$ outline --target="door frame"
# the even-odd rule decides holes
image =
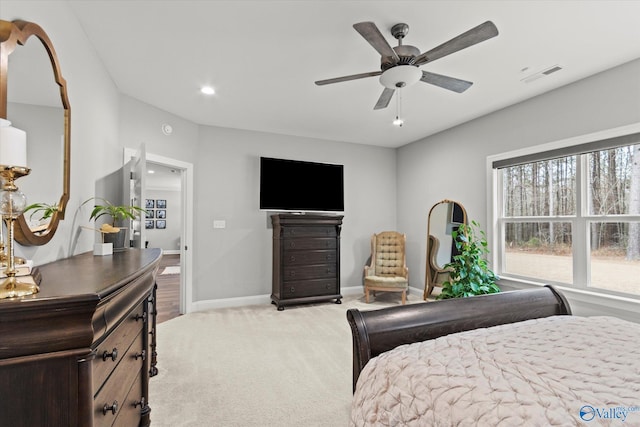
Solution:
[[[193,266],[193,259],[190,248],[192,247],[193,237],[193,199],[194,189],[193,178],[194,174],[193,169],[193,164],[175,159],[147,152],[146,153],[146,161],[150,163],[157,164],[173,168],[180,171],[181,183],[181,200],[182,218],[180,254],[180,295],[179,310],[181,314],[192,313],[193,305],[193,282],[192,278]],[[136,155],[137,150],[125,147],[124,154],[123,165]]]

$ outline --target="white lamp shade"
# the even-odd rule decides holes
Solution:
[[[387,88],[394,89],[411,86],[420,80],[422,76],[421,70],[412,65],[401,65],[386,69],[380,77],[380,83]]]
[[[0,165],[8,166],[27,167],[27,157],[26,132],[22,130],[12,127],[10,122],[6,120],[2,120],[0,123]]]

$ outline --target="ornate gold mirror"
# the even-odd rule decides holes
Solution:
[[[427,231],[426,272],[424,296],[425,301],[432,292],[435,287],[441,286],[443,282],[447,280],[449,276],[449,272],[444,266],[451,261],[457,250],[454,242],[452,238],[452,233],[461,224],[467,224],[467,216],[466,211],[461,204],[451,200],[445,199],[435,204],[429,211]]]
[[[28,198],[28,204],[38,203],[51,207],[49,217],[41,220],[42,212],[27,211],[17,219],[15,226],[15,240],[25,246],[43,245],[50,241],[56,232],[60,220],[64,219],[66,205],[69,199],[70,181],[70,108],[65,81],[61,73],[56,53],[50,39],[41,27],[34,23],[18,20],[11,22],[0,20],[0,117],[11,121],[14,127],[24,130],[27,134],[27,160],[31,173],[19,180],[18,185]]]

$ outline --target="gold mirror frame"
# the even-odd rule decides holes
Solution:
[[[0,20],[0,118],[7,119],[7,92],[9,55],[19,46],[23,46],[31,36],[37,37],[43,45],[49,57],[53,71],[55,83],[59,86],[61,102],[64,110],[64,147],[63,170],[63,192],[58,204],[58,210],[54,212],[45,230],[34,233],[23,215],[17,218],[14,234],[15,240],[23,246],[37,246],[46,244],[52,239],[57,229],[60,220],[64,219],[66,206],[69,199],[70,187],[70,110],[66,82],[61,73],[56,53],[52,43],[45,31],[37,24],[21,20],[16,20],[12,22]]]
[[[445,199],[433,205],[429,211],[428,218],[426,248],[426,262],[425,285],[423,299],[426,300],[436,286],[443,282],[437,279],[438,276],[446,277],[448,274],[448,270],[437,264],[436,260],[440,243],[438,239],[433,235],[435,232],[435,227],[438,227],[438,234],[450,234],[451,228],[460,222],[453,222],[453,205],[459,206],[462,214],[462,223],[467,224],[468,222],[466,210],[462,204],[452,200]],[[434,210],[443,204],[447,204],[451,205],[451,209],[447,208],[446,216],[443,217],[439,224],[432,224],[432,217]],[[447,217],[451,219],[449,222],[446,221]],[[449,225],[450,229],[446,229]],[[433,243],[429,242],[433,239]]]

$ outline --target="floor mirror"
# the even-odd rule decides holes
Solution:
[[[453,258],[456,254],[457,250],[455,243],[452,237],[452,232],[456,230],[460,224],[467,224],[467,214],[463,205],[455,201],[445,199],[433,205],[429,212],[428,217],[427,232],[426,271],[424,295],[425,300],[430,296],[436,287],[441,287],[443,282],[447,280],[449,276],[449,270],[445,267]]]

